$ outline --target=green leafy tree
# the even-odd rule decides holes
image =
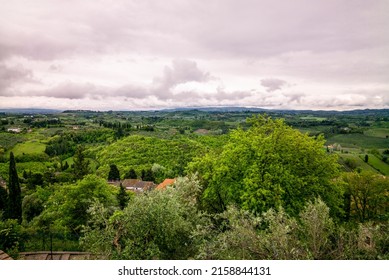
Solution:
[[[296,215],[302,210],[306,201],[315,199],[319,195],[335,211],[340,211],[341,197],[341,192],[339,187],[335,185],[332,179],[338,174],[337,155],[326,154],[324,147],[325,140],[321,136],[314,138],[302,133],[286,125],[283,120],[274,120],[265,116],[258,116],[248,120],[251,126],[248,130],[238,129],[231,132],[227,143],[221,151],[217,150],[197,159],[190,164],[189,171],[198,172],[204,186],[202,197],[202,203],[205,208],[212,211],[221,212],[225,210],[229,204],[236,204],[245,209],[259,213],[272,208],[278,209],[281,205],[288,213]]]
[[[69,167],[69,165],[67,161],[65,161],[65,163],[62,168],[63,171],[67,170]]]
[[[126,174],[125,173],[124,179],[136,179],[138,178],[136,172],[132,167]]]
[[[141,174],[141,179],[144,181],[154,181],[155,179],[153,172],[151,169],[147,169],[147,170],[142,169]]]
[[[360,173],[352,172],[354,173],[345,173],[342,177],[345,184],[345,192],[349,198],[347,208],[350,213],[347,213],[350,217],[358,220],[361,222],[368,220],[386,220],[389,218],[388,214],[389,208],[389,179],[380,175],[378,175],[372,172],[365,171]]]
[[[29,222],[35,217],[41,214],[44,209],[45,204],[49,198],[53,193],[53,192],[52,188],[47,187],[45,188],[38,186],[35,192],[32,193],[24,197],[22,202],[23,214],[23,219],[28,222]]]
[[[1,215],[0,216],[0,250],[6,251],[8,254],[13,255],[17,255],[17,253],[23,246],[22,232],[22,228],[19,224],[17,220],[11,219],[7,219],[3,221]]]
[[[40,215],[34,218],[35,224],[39,227],[49,227],[65,231],[80,233],[82,227],[86,224],[88,217],[87,209],[97,200],[105,206],[110,207],[117,205],[116,202],[114,189],[105,180],[93,175],[88,175],[75,184],[61,186],[61,188],[57,188],[44,205],[45,209]]]
[[[77,179],[81,179],[86,175],[89,173],[89,162],[85,157],[85,148],[81,145],[77,147],[76,152],[74,156],[74,170],[75,178]]]
[[[99,254],[108,259],[186,259],[195,255],[198,244],[194,233],[196,228],[206,224],[208,220],[196,210],[196,196],[200,184],[194,179],[183,179],[176,182],[176,187],[161,191],[154,191],[144,195],[138,195],[131,199],[126,208],[122,211],[113,212],[99,203],[94,203],[89,211],[91,218],[84,232],[84,236],[81,240],[85,250]]]
[[[116,195],[119,205],[120,209],[123,210],[127,204],[130,198],[128,194],[122,184],[120,184],[119,192],[117,193],[117,197]]]
[[[22,220],[22,203],[21,190],[19,182],[14,155],[11,151],[10,155],[9,170],[9,179],[8,190],[9,196],[8,203],[9,201],[8,212],[7,217],[11,219],[16,219],[20,224]]]
[[[116,165],[115,164],[111,164],[110,166],[110,170],[108,176],[108,181],[119,181],[120,179],[120,173]]]

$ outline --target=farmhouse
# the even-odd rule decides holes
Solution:
[[[118,181],[110,181],[109,183],[114,185],[116,186],[120,186],[120,184],[127,190],[132,191],[138,193],[144,192],[153,190],[156,186],[156,184],[154,182],[150,181],[144,181],[137,179],[124,179],[126,180]]]

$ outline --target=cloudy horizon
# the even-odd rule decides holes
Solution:
[[[281,109],[345,110],[371,108],[389,108],[389,1],[385,0],[295,0],[291,1],[273,0],[232,0],[186,1],[128,0],[62,1],[56,0],[10,1],[0,0],[0,108],[36,108],[106,110],[148,110],[183,107],[234,106]]]

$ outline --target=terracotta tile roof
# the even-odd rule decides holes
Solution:
[[[156,189],[161,190],[166,189],[167,186],[172,185],[175,183],[176,179],[166,179],[156,187]]]
[[[1,250],[0,251],[0,260],[12,260],[12,258],[7,254]]]

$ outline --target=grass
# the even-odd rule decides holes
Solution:
[[[387,138],[385,137],[389,136],[389,128],[372,128],[374,129],[370,129],[364,132],[365,135],[368,136],[382,138]]]
[[[389,176],[389,165],[385,163],[375,156],[371,154],[369,154],[368,163],[370,165],[374,168],[381,173],[386,176]]]
[[[341,145],[342,146],[350,148],[356,148],[360,147],[368,149],[376,148],[377,149],[382,149],[389,148],[389,139],[383,138],[374,137],[361,134],[339,134],[329,138],[327,141],[328,144],[332,144],[337,143]]]
[[[37,154],[44,153],[46,146],[46,145],[40,142],[35,140],[31,140],[23,143],[16,144],[12,150],[11,150],[14,154],[16,156],[26,154]]]
[[[305,116],[307,117],[300,117],[301,120],[309,120],[318,121],[322,121],[327,120],[327,118],[323,117]]]
[[[339,154],[339,158],[340,156],[343,160],[350,159],[355,160],[356,166],[356,168],[360,168],[363,170],[367,171],[371,171],[377,173],[377,170],[375,169],[367,163],[357,154]]]

